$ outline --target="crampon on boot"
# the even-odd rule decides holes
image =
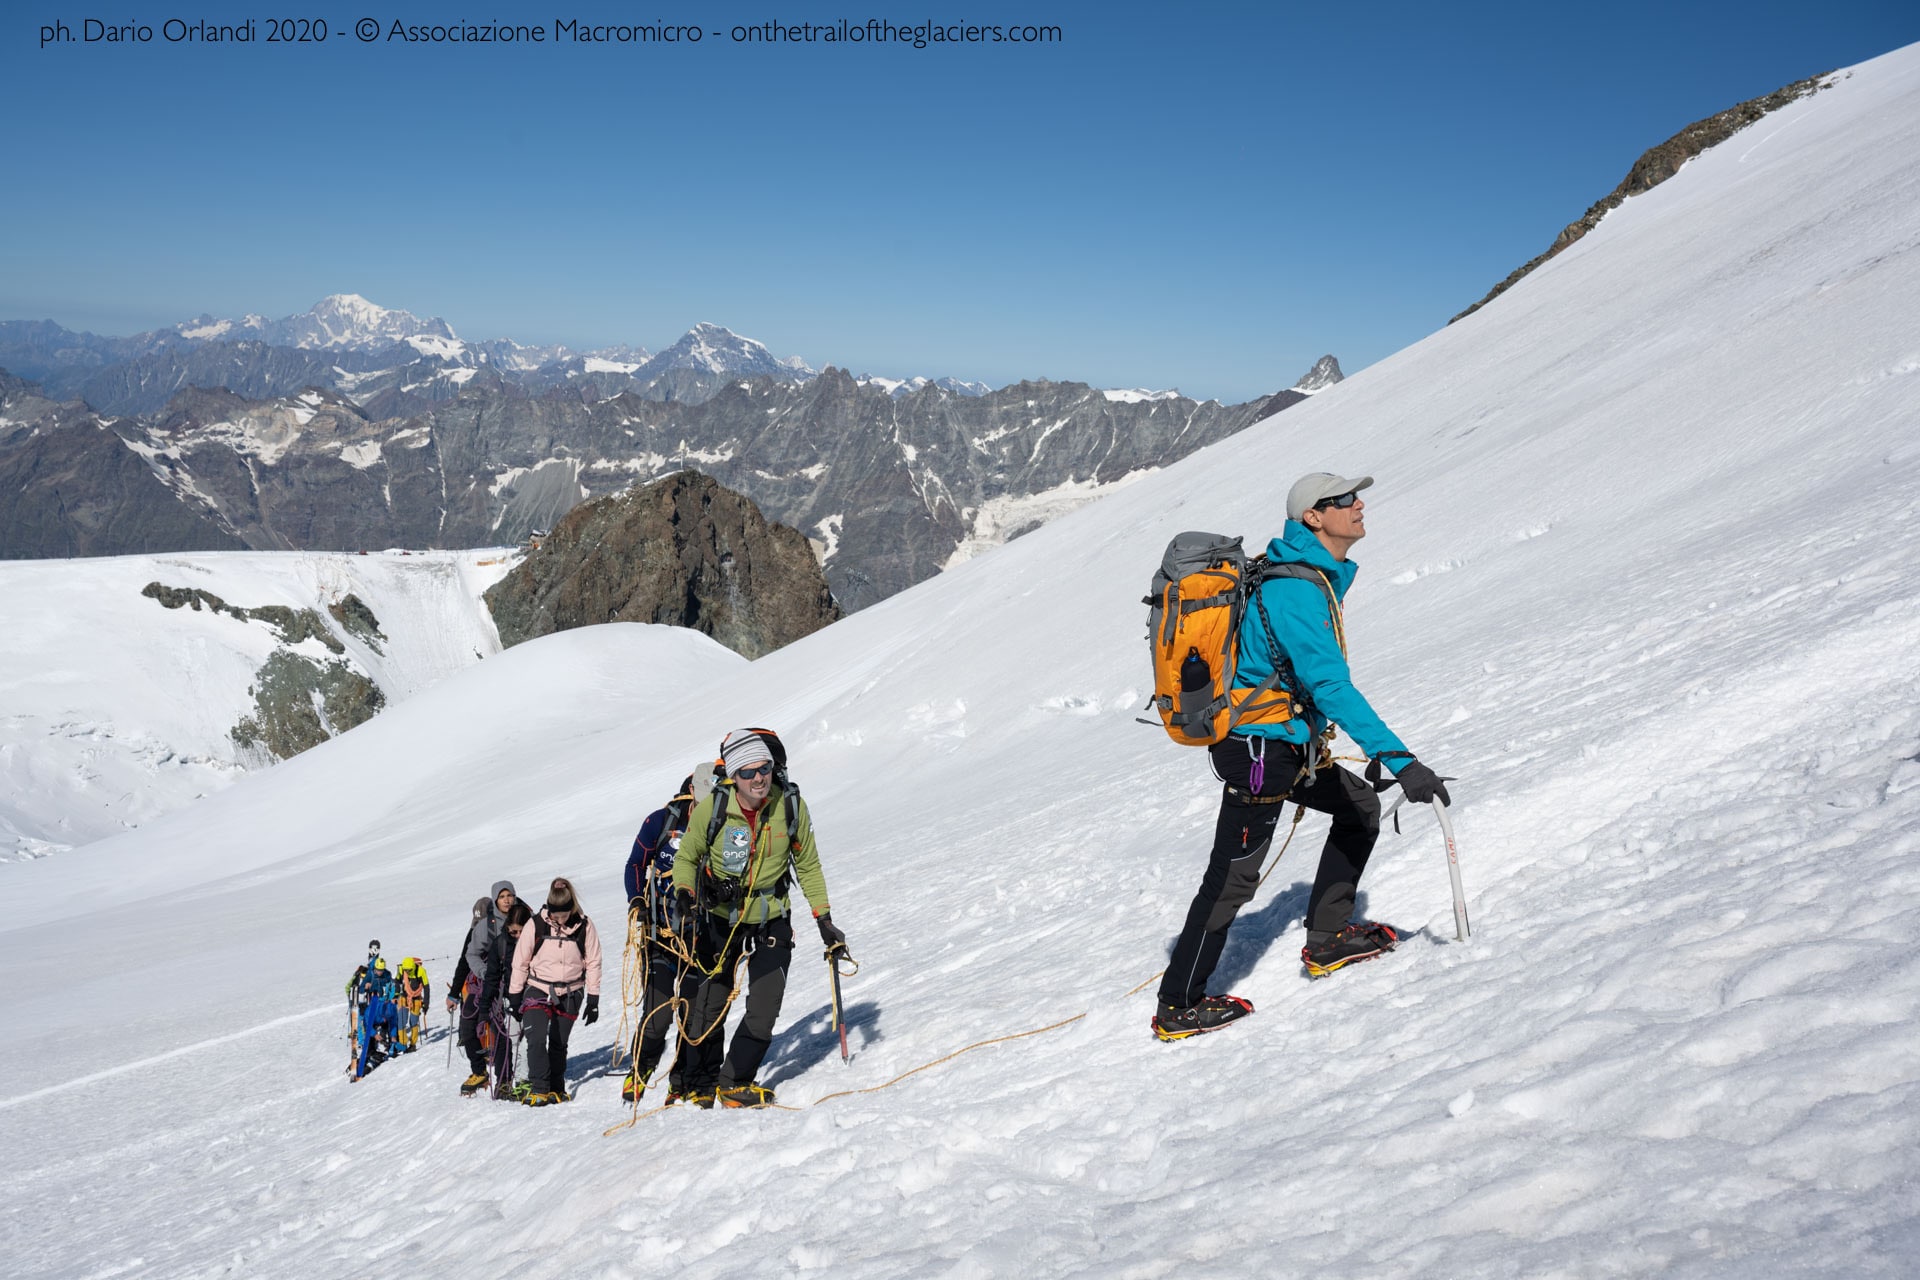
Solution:
[[[636,1102],[644,1095],[650,1077],[637,1072],[630,1072],[623,1081],[621,1093],[622,1102],[630,1104]]]
[[[773,1105],[775,1100],[774,1091],[751,1082],[745,1084],[722,1086],[716,1092],[716,1097],[722,1106],[728,1108],[755,1108]]]
[[[1179,1009],[1163,1004],[1150,1023],[1154,1036],[1164,1042],[1170,1042],[1216,1030],[1254,1012],[1252,1002],[1233,995],[1211,995],[1203,998],[1198,1004],[1186,1009]]]
[[[486,1074],[470,1074],[462,1084],[460,1089],[461,1095],[469,1097],[473,1096],[488,1084]]]
[[[1355,921],[1332,934],[1316,936],[1310,933],[1308,942],[1301,950],[1302,961],[1311,977],[1323,977],[1353,962],[1369,960],[1394,949],[1400,939],[1397,931],[1389,925],[1366,921]]]

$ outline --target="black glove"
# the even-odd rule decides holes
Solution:
[[[845,949],[846,944],[846,935],[832,923],[830,912],[817,916],[816,922],[824,944],[830,953],[837,948]]]
[[[509,994],[507,1001],[509,1014],[516,1019],[523,1018],[522,1007],[524,996],[524,991]]]
[[[1450,806],[1451,802],[1443,780],[1430,769],[1416,759],[1409,762],[1398,770],[1396,778],[1407,800],[1417,804],[1428,804],[1436,797],[1444,804]]]
[[[675,888],[673,900],[673,909],[670,915],[673,932],[684,939],[690,934],[693,923],[696,919],[696,895],[691,888]]]
[[[582,1021],[587,1025],[591,1025],[597,1021],[599,1014],[599,995],[589,995],[586,999],[584,1014]]]

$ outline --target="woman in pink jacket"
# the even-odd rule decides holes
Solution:
[[[525,1101],[534,1106],[566,1101],[565,1076],[568,1040],[576,1017],[589,1026],[597,1020],[602,958],[600,941],[594,925],[580,911],[572,884],[565,878],[553,880],[545,906],[521,934],[513,955],[508,1002],[515,1016],[523,1019],[532,1091]]]

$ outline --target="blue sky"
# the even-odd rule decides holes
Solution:
[[[336,291],[447,319],[463,337],[661,348],[698,320],[714,321],[805,359],[885,375],[1074,379],[1242,400],[1288,385],[1325,351],[1354,372],[1442,326],[1614,186],[1640,152],[1694,120],[1807,75],[1867,59],[1920,38],[1920,5],[1849,0],[1832,3],[1543,5],[1061,4],[1035,0],[918,0],[913,4],[563,4],[289,6],[329,20],[328,41],[307,47],[168,44],[165,18],[266,22],[270,9],[208,2],[95,13],[154,27],[152,43],[38,43],[42,23],[81,24],[66,5],[27,3],[0,24],[0,77],[10,100],[0,127],[14,178],[0,210],[0,319],[53,319],[72,328],[125,334],[195,315],[291,314]],[[1058,25],[1058,44],[948,46],[735,44],[730,29],[780,19]],[[381,24],[459,20],[543,25],[546,45],[426,46],[354,38],[353,23],[370,15]],[[554,20],[696,22],[708,34],[696,45],[553,44]]]

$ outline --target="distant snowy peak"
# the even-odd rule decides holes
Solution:
[[[1100,393],[1111,402],[1132,404],[1180,399],[1182,394],[1177,390],[1115,389],[1107,389]]]
[[[765,375],[792,381],[810,379],[816,372],[799,357],[776,358],[763,343],[739,335],[721,326],[700,322],[672,345],[642,365],[637,373],[643,380],[674,370],[682,370],[727,377]]]
[[[209,314],[203,314],[197,318],[174,325],[173,330],[179,337],[195,342],[220,341],[234,341],[257,338],[269,323],[264,317],[250,314],[239,320],[217,319]]]
[[[306,312],[271,321],[252,313],[239,320],[218,320],[207,314],[172,327],[180,337],[194,342],[257,340],[284,347],[352,351],[379,351],[405,342],[424,354],[458,359],[464,347],[446,321],[436,318],[422,319],[409,312],[381,307],[356,294],[335,294],[322,299]]]
[[[1329,354],[1321,357],[1305,375],[1294,385],[1293,390],[1308,395],[1312,395],[1342,381],[1344,376],[1335,356]]]
[[[988,394],[993,390],[988,384],[945,377],[930,379],[920,376],[904,379],[895,379],[863,374],[854,379],[858,385],[878,387],[896,399],[912,395],[929,386],[951,394],[976,398]]]

